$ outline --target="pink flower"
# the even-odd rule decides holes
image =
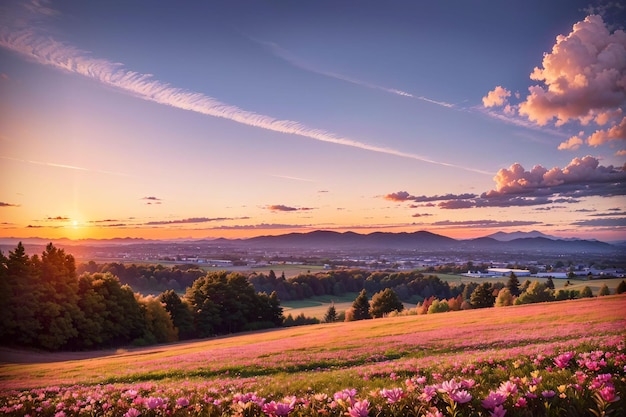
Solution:
[[[556,395],[555,391],[551,390],[546,390],[542,392],[542,396],[545,398],[551,398],[555,396]]]
[[[370,405],[368,401],[366,400],[362,400],[364,401],[359,401],[355,402],[352,406],[348,408],[348,415],[351,417],[368,417],[369,413],[368,409]]]
[[[269,416],[276,417],[283,417],[288,415],[294,408],[294,403],[282,403],[284,402],[277,403],[274,401],[269,402],[271,403],[267,403],[262,406],[262,411]]]
[[[185,407],[189,405],[189,400],[188,402],[187,398],[181,397],[176,400],[176,405],[179,407]]]
[[[461,385],[452,379],[453,380],[445,381],[440,384],[440,388],[438,390],[439,392],[443,392],[450,393],[457,390],[461,388]]]
[[[498,405],[500,406],[496,406],[493,411],[490,411],[490,413],[492,417],[503,417],[506,413],[506,411],[502,405]]]
[[[609,402],[615,402],[620,400],[620,397],[615,395],[615,390],[614,386],[610,385],[607,385],[599,391],[600,394],[604,401]]]
[[[387,399],[390,404],[396,403],[397,402],[401,400],[405,395],[402,389],[400,388],[394,388],[389,390],[387,389],[382,389],[380,392],[381,396]]]
[[[140,416],[141,413],[138,410],[134,408],[130,408],[124,415],[124,417],[136,417]]]
[[[463,404],[468,402],[471,401],[472,397],[467,390],[460,390],[449,393],[450,398],[454,401],[460,404]]]
[[[508,396],[516,394],[518,390],[516,384],[510,381],[507,381],[502,383],[499,387],[497,391],[498,392],[508,397]]]
[[[422,393],[420,394],[419,399],[424,402],[428,402],[432,400],[432,398],[436,395],[437,391],[435,387],[428,385],[430,386],[425,386]]]
[[[487,409],[493,410],[496,407],[502,404],[503,404],[506,399],[506,396],[499,392],[493,392],[493,391],[489,393],[489,394],[482,402],[483,407]]]
[[[523,397],[518,398],[518,399],[514,405],[516,407],[521,408],[525,408],[527,405],[527,400]]]

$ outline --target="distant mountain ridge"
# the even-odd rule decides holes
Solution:
[[[20,240],[25,244],[44,245],[51,241],[64,246],[104,246],[200,244],[224,247],[243,247],[251,249],[316,250],[341,250],[352,251],[365,250],[382,252],[386,250],[434,252],[450,251],[459,252],[467,251],[516,252],[533,252],[544,251],[566,253],[626,253],[626,245],[614,245],[596,240],[562,239],[536,231],[528,232],[514,232],[510,233],[500,232],[479,238],[459,240],[425,231],[393,233],[385,232],[375,232],[367,234],[361,234],[353,232],[340,232],[324,230],[303,233],[291,233],[273,236],[269,235],[243,239],[218,239],[154,240],[126,238],[105,240],[91,239],[78,240],[30,238],[32,239],[0,239],[0,245],[16,244]]]

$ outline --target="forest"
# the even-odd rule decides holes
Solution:
[[[302,325],[317,322],[315,318],[283,316],[281,300],[299,300],[315,296],[341,296],[347,293],[359,293],[351,308],[341,314],[329,308],[325,321],[358,320],[397,314],[425,314],[580,298],[594,296],[588,286],[580,290],[563,288],[556,292],[552,280],[520,283],[513,273],[506,282],[460,283],[452,285],[433,275],[425,275],[418,271],[367,271],[355,269],[337,270],[301,274],[288,279],[273,272],[246,275],[224,271],[208,272],[190,266],[128,265],[119,263],[97,264],[93,262],[77,265],[73,256],[49,243],[40,255],[27,256],[21,243],[6,256],[0,253],[0,344],[12,347],[41,349],[50,351],[98,349],[132,345],[139,346],[284,326]],[[144,295],[137,289],[156,284],[164,289],[157,295]],[[402,302],[417,304],[416,308],[404,312]],[[622,281],[614,292],[626,292],[626,282]],[[604,285],[598,295],[608,295],[611,291]]]

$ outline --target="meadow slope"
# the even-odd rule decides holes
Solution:
[[[431,315],[397,317],[353,322],[313,325],[251,333],[137,349],[75,353],[27,353],[4,350],[0,370],[0,388],[5,389],[23,389],[59,385],[171,380],[195,378],[216,378],[269,377],[307,372],[307,378],[333,370],[361,372],[363,367],[384,364],[387,369],[402,368],[409,362],[414,366],[440,361],[458,355],[464,359],[493,357],[496,351],[501,355],[508,351],[539,352],[551,345],[553,350],[586,342],[595,343],[610,338],[624,338],[626,326],[626,295],[548,303],[443,313]]]

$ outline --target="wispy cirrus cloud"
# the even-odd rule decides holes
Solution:
[[[285,61],[294,66],[302,69],[306,71],[354,84],[371,89],[382,91],[400,96],[416,99],[440,106],[450,108],[455,108],[454,104],[436,100],[422,96],[417,96],[402,90],[386,87],[350,77],[336,72],[322,70],[309,64],[291,52],[281,47],[277,44],[273,42],[262,41],[257,39],[251,39],[268,49],[273,55]]]
[[[489,228],[506,227],[523,226],[538,225],[543,223],[534,221],[518,221],[514,220],[510,221],[484,220],[478,220],[456,221],[445,220],[432,223],[432,225],[437,226],[457,226],[469,228]]]
[[[485,174],[491,174],[481,170],[435,160],[419,155],[391,148],[373,145],[338,135],[323,129],[314,128],[297,121],[280,119],[246,110],[234,105],[227,104],[205,94],[176,87],[155,78],[151,75],[130,70],[122,64],[99,58],[95,58],[86,52],[66,43],[56,40],[43,30],[41,15],[49,15],[47,7],[45,13],[36,7],[32,3],[29,11],[30,15],[23,19],[12,19],[7,26],[5,18],[0,29],[0,47],[22,55],[40,64],[53,67],[60,70],[90,78],[108,86],[118,89],[141,99],[209,116],[227,119],[242,124],[285,134],[291,134],[315,140],[359,149],[384,154]]]
[[[19,158],[15,158],[6,156],[0,156],[0,159],[11,161],[31,164],[36,165],[47,166],[49,167],[67,169],[77,171],[92,172],[96,173],[112,175],[121,176],[128,176],[128,174],[121,173],[103,170],[94,169],[76,166],[66,164],[62,164],[50,162],[39,161],[29,160]]]
[[[188,224],[192,224],[212,222],[217,222],[233,220],[237,220],[248,219],[248,217],[239,217],[235,218],[221,217],[214,218],[202,217],[196,217],[194,218],[190,218],[171,220],[156,221],[152,221],[144,223],[144,225],[152,226],[159,225],[169,225]]]

